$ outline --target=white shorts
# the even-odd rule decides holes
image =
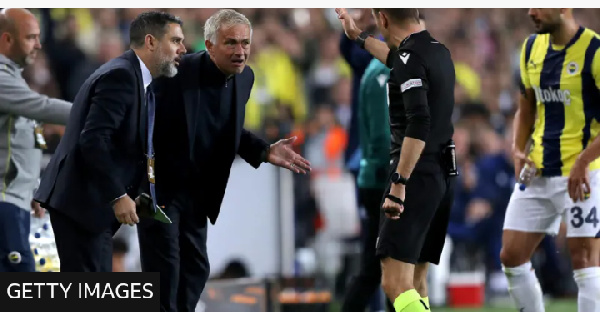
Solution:
[[[573,202],[568,195],[568,177],[536,177],[524,191],[519,190],[519,184],[515,185],[505,216],[504,229],[533,233],[545,233],[553,235],[558,234],[561,220],[565,221],[567,232],[567,237],[600,237],[600,211],[596,212],[600,207],[600,170],[590,171],[590,185],[591,189],[590,198],[582,202]]]

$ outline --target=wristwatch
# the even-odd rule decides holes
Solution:
[[[366,40],[369,36],[373,36],[367,31],[362,31],[354,41],[363,49],[365,49],[365,42]]]
[[[391,179],[392,183],[397,184],[401,184],[406,185],[408,181],[408,178],[406,178],[402,177],[399,173],[395,172],[392,176]]]

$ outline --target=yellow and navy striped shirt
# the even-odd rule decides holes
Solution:
[[[576,34],[566,46],[556,46],[551,43],[549,34],[531,35],[524,43],[521,55],[520,68],[522,90],[531,89],[535,92],[537,118],[536,119],[530,158],[541,171],[541,176],[568,176],[571,168],[578,156],[597,136],[600,130],[600,37],[592,30],[580,27]],[[600,169],[600,158],[590,164],[590,170]]]

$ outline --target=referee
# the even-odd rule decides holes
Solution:
[[[390,78],[388,82],[390,103],[391,161],[388,185],[384,194],[378,241],[376,245],[377,256],[381,258],[383,289],[397,312],[415,312],[430,311],[429,307],[426,282],[428,263],[438,264],[444,244],[450,209],[453,201],[451,176],[457,174],[452,141],[453,127],[451,120],[454,103],[455,69],[448,49],[429,34],[420,23],[418,9],[371,9],[379,29],[384,38],[385,44],[359,29],[345,9],[335,9],[347,36],[391,68]]]

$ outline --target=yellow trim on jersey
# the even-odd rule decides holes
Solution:
[[[575,161],[584,148],[583,141],[587,140],[586,146],[594,140],[600,131],[600,124],[594,119],[588,121],[590,130],[586,129],[586,114],[589,118],[595,110],[591,110],[589,105],[585,105],[586,100],[582,92],[584,85],[600,87],[600,50],[596,51],[590,68],[592,72],[595,83],[590,83],[590,78],[581,76],[586,62],[586,53],[592,40],[599,37],[592,31],[586,28],[577,40],[569,46],[564,46],[562,51],[553,46],[550,50],[550,36],[546,34],[536,35],[532,45],[528,37],[522,47],[520,66],[521,79],[524,89],[533,89],[536,100],[536,119],[532,138],[534,142],[530,154],[531,160],[548,175],[557,175],[568,176]],[[600,158],[590,164],[590,170],[600,169]],[[526,61],[528,42],[530,43],[529,59]],[[557,70],[555,63],[560,63],[561,70]],[[589,140],[583,137],[589,131]],[[593,107],[600,107],[600,100],[598,105]],[[565,109],[556,109],[561,106]]]
[[[523,42],[520,58],[520,71],[521,81],[525,88],[527,89],[531,89],[531,86],[529,76],[527,70],[527,61],[525,61],[526,55],[526,49],[529,38]]]
[[[600,91],[600,50],[599,50],[595,53],[592,65],[592,72],[594,76],[596,86]],[[597,38],[600,39],[599,35]]]
[[[585,116],[582,89],[583,89],[581,73],[571,74],[567,68],[573,63],[577,63],[580,73],[585,61],[585,52],[590,43],[592,37],[584,32],[580,38],[572,46],[567,49],[561,72],[560,85],[561,90],[570,91],[571,102],[564,107],[565,117],[565,121],[563,131],[560,137],[560,144],[561,160],[563,164],[561,171],[562,176],[569,175],[571,168],[579,155],[584,149],[582,142],[583,134],[582,132],[585,125]]]

